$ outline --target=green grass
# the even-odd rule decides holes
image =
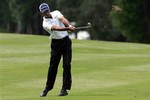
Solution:
[[[110,42],[98,41],[85,41],[73,40],[73,55],[72,68],[73,82],[72,89],[67,97],[59,97],[57,96],[61,88],[62,80],[62,63],[60,63],[57,78],[54,89],[44,98],[38,97],[44,87],[46,79],[47,71],[49,63],[49,57],[50,47],[49,49],[50,42],[47,36],[42,36],[23,35],[13,34],[0,34],[0,100],[150,100],[150,45],[143,44],[129,43]]]

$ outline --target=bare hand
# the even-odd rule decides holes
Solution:
[[[68,27],[70,31],[74,31],[76,28],[74,26],[70,25],[68,26],[70,27]]]

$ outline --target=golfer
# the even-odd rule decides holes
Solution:
[[[72,51],[72,44],[71,40],[68,36],[68,30],[70,31],[74,31],[75,29],[75,27],[69,24],[68,20],[57,10],[50,12],[50,9],[48,5],[49,4],[43,3],[39,6],[39,9],[41,13],[43,16],[43,24],[42,24],[44,29],[49,33],[50,33],[51,39],[52,39],[51,44],[51,54],[50,63],[48,71],[47,80],[46,85],[44,89],[40,95],[41,97],[45,97],[50,90],[52,90],[54,85],[57,73],[58,66],[62,55],[63,59],[63,79],[62,88],[60,92],[59,96],[64,96],[68,95],[67,89],[68,90],[72,89],[71,88],[72,80],[71,73],[71,69]]]

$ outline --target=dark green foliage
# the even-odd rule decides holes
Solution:
[[[80,7],[80,12],[81,12],[80,16],[79,16],[81,20],[79,20],[76,22],[83,24],[89,22],[87,21],[91,22],[92,26],[92,30],[90,30],[90,32],[92,36],[93,39],[110,40],[112,40],[113,39],[112,30],[113,32],[112,28],[111,21],[108,16],[110,11],[111,11],[111,5],[112,1],[110,0],[84,0],[81,6]]]
[[[0,22],[0,31],[2,32],[6,32],[30,34],[48,35],[49,34],[45,31],[44,31],[41,24],[42,24],[42,18],[39,11],[38,7],[41,3],[45,2],[49,4],[50,6],[51,11],[55,10],[56,9],[60,10],[67,19],[72,22],[76,22],[76,26],[80,26],[85,25],[89,22],[91,22],[92,27],[88,30],[90,33],[92,37],[92,39],[103,40],[113,40],[126,41],[125,37],[127,37],[128,42],[129,41],[139,42],[150,43],[150,13],[149,5],[150,5],[148,0],[94,0],[31,0],[25,1],[27,0],[4,0],[4,1],[0,3],[0,13],[1,17]],[[120,6],[123,10],[123,12],[118,14],[113,12],[111,12],[111,8],[113,1]],[[110,15],[110,11],[111,13],[111,18]],[[113,26],[112,24],[113,21]]]
[[[150,12],[149,14],[147,13],[149,9],[148,5],[144,5],[146,4],[144,3],[148,4],[149,1],[143,0],[116,0],[117,4],[122,8],[122,12],[119,14],[112,14],[115,16],[113,16],[115,20],[114,22],[115,22],[114,24],[118,27],[119,27],[123,34],[127,37],[129,41],[137,42],[150,43],[150,30],[149,32],[150,24],[149,26],[150,20]],[[145,8],[147,9],[144,9]]]

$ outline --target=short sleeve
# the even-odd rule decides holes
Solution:
[[[51,31],[52,24],[49,24],[45,22],[44,24],[43,22],[43,28],[48,31]]]
[[[63,17],[63,16],[60,11],[56,10],[55,10],[53,14],[54,14],[55,18],[57,16],[59,18]]]

